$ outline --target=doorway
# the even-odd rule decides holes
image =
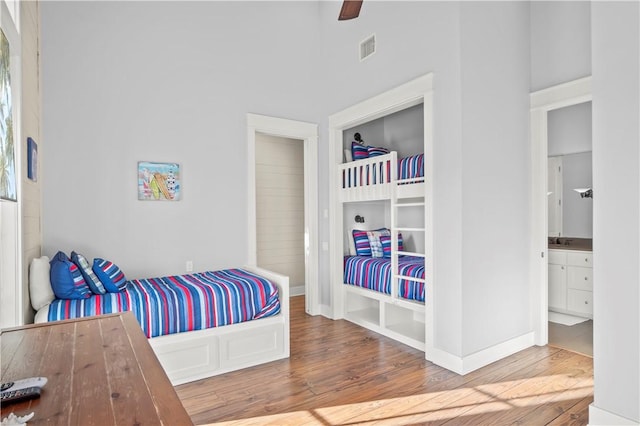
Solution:
[[[301,140],[256,133],[256,258],[257,266],[289,277],[289,291],[291,296],[301,295],[305,293],[304,222],[304,147]]]
[[[530,94],[530,110],[532,162],[532,194],[531,203],[532,208],[531,247],[531,284],[533,324],[536,344],[542,346],[548,344],[549,340],[548,319],[549,297],[557,295],[549,293],[549,271],[550,255],[555,255],[549,248],[551,242],[549,236],[549,210],[548,201],[549,197],[548,174],[548,140],[549,112],[563,108],[592,101],[591,82],[591,77],[586,77],[574,81],[555,86]],[[574,256],[568,254],[555,260],[569,264],[580,260]],[[592,261],[592,257],[584,256],[583,261],[589,265]],[[567,298],[569,294],[561,291]],[[554,241],[560,243],[565,241]]]
[[[264,244],[283,244],[282,239],[264,234],[259,237],[258,212],[259,206],[264,207],[266,203],[269,209],[278,209],[265,193],[260,191],[256,183],[258,176],[257,155],[261,155],[261,162],[266,156],[260,153],[264,147],[257,148],[257,144],[270,143],[272,149],[278,149],[280,154],[271,155],[271,160],[275,160],[275,164],[279,164],[278,157],[282,155],[293,155],[294,151],[303,153],[296,158],[303,163],[297,168],[302,170],[297,179],[303,178],[298,184],[301,188],[302,202],[301,235],[304,267],[298,269],[291,267],[297,260],[292,260],[280,273],[290,277],[290,289],[294,295],[305,293],[305,311],[312,316],[319,312],[318,297],[318,218],[317,199],[318,195],[317,182],[317,128],[316,124],[254,114],[247,114],[248,146],[248,264],[259,266],[259,260],[267,270],[279,261],[259,255],[259,247],[265,253],[274,248],[265,248]],[[286,146],[297,145],[297,149],[286,150]],[[297,277],[303,275],[303,280]],[[263,223],[264,216],[260,219]]]
[[[549,241],[548,272],[549,345],[558,347],[593,357],[593,205],[592,174],[592,102],[585,102],[552,110],[547,113],[548,165],[548,233]]]

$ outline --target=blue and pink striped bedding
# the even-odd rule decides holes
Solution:
[[[387,258],[374,258],[366,256],[346,256],[344,259],[344,283],[353,285],[369,289],[388,294],[391,294],[391,259]],[[424,257],[402,256],[398,258],[399,274],[401,275],[423,279],[425,275]],[[401,279],[399,282],[399,296],[402,298],[424,302],[425,298],[424,283]]]
[[[342,175],[342,187],[347,188],[372,185],[383,183],[390,183],[390,161],[384,161],[373,165],[367,165],[360,167],[355,170],[351,169],[343,170]],[[413,156],[402,158],[398,160],[398,180],[404,180],[424,177],[424,154],[418,154]],[[372,173],[369,175],[369,167],[372,167]],[[386,179],[386,182],[382,181]]]
[[[67,319],[127,311],[133,311],[145,334],[148,338],[169,334],[222,326],[275,315],[280,312],[280,304],[277,287],[270,281],[243,269],[230,269],[185,275],[127,281],[125,289],[118,293],[107,293],[103,295],[94,295],[89,298],[69,300],[56,299],[49,306],[48,321]]]

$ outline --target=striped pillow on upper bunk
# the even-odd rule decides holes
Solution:
[[[370,157],[374,157],[389,154],[390,151],[386,148],[382,147],[377,147],[369,146],[368,149],[368,156]]]
[[[360,144],[357,142],[352,142],[351,149],[352,153],[352,157],[354,161],[356,160],[365,159],[369,157],[369,154],[368,147]]]

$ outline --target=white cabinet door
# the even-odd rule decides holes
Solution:
[[[566,309],[567,305],[567,273],[565,265],[549,264],[548,267],[548,304],[549,308]]]
[[[583,314],[592,315],[593,313],[593,293],[590,291],[588,291],[569,289],[568,292],[568,296],[567,309],[570,311]]]

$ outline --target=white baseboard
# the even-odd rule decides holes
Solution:
[[[303,285],[299,286],[293,286],[289,288],[290,297],[304,295],[305,293],[305,286]]]
[[[608,426],[621,425],[621,426],[632,425],[638,426],[640,423],[620,416],[610,412],[597,407],[592,404],[591,403],[589,407],[589,418],[588,425],[593,426],[597,426],[604,425]]]
[[[426,352],[426,358],[435,364],[461,375],[467,374],[473,371],[534,345],[534,333],[530,332],[523,335],[485,349],[464,357],[459,357],[442,350],[435,348],[428,348]]]
[[[333,309],[328,305],[319,305],[320,311],[320,315],[333,320],[335,319],[333,316]]]

